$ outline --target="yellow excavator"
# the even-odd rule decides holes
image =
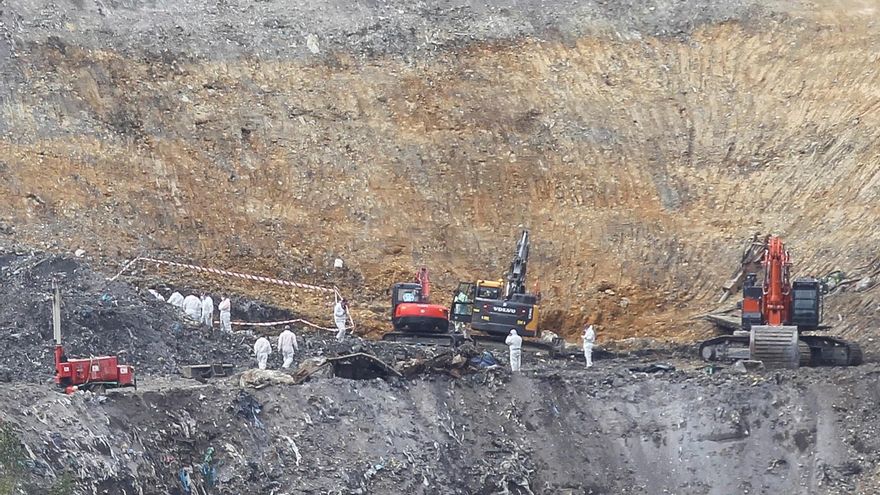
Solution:
[[[511,329],[516,329],[520,336],[529,337],[539,337],[539,306],[538,295],[526,291],[526,278],[529,253],[529,230],[523,230],[512,262],[508,271],[506,280],[479,280],[474,283],[461,281],[452,304],[451,318],[452,322],[461,322],[470,325],[473,330],[480,331],[494,337],[503,337],[509,334]]]

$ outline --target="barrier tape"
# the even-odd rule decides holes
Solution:
[[[335,303],[343,298],[336,287],[331,288],[268,277],[199,266],[195,265],[169,261],[146,257],[136,257],[124,265],[122,269],[113,277],[107,280],[111,282],[115,280],[137,262],[141,261],[182,268],[224,276],[234,277],[248,280],[322,292],[333,293]],[[299,319],[281,322],[248,323],[244,322],[231,322],[232,325],[271,326],[288,323],[301,322],[318,329],[336,331],[335,328],[320,327],[305,320]],[[348,329],[354,329],[354,323],[351,313],[346,311],[348,321],[351,325]]]
[[[287,324],[302,323],[306,325],[317,329],[336,332],[338,328],[322,327],[303,319],[294,319],[292,320],[287,320],[267,322],[256,322],[232,321],[230,325],[237,326],[246,326],[269,327]]]
[[[268,277],[206,267],[145,257],[138,257],[127,263],[119,273],[109,280],[113,281],[120,276],[131,266],[136,262],[141,261],[182,268],[203,272],[261,282],[297,288],[322,292],[333,293],[341,297],[337,288],[329,288],[310,284],[306,284],[287,280]]]

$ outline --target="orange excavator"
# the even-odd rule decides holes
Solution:
[[[391,287],[392,307],[391,321],[395,331],[413,334],[434,334],[447,333],[449,329],[449,307],[430,303],[430,279],[427,267],[420,267],[416,274],[414,283],[396,283]]]
[[[747,359],[762,361],[767,368],[795,368],[799,366],[845,366],[862,364],[862,353],[858,344],[833,337],[821,335],[808,335],[803,332],[827,329],[831,327],[821,325],[823,304],[822,284],[816,278],[798,278],[792,282],[790,278],[791,260],[782,240],[777,236],[768,236],[760,262],[764,271],[762,285],[757,285],[757,273],[748,273],[743,288],[741,329],[730,335],[718,337],[702,342],[700,346],[701,356],[707,361]]]

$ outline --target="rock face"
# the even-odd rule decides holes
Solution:
[[[689,338],[707,329],[683,328],[683,320],[711,308],[719,285],[738,263],[743,241],[756,231],[780,233],[795,252],[797,273],[822,275],[836,268],[863,277],[878,269],[880,170],[880,73],[874,69],[879,35],[873,3],[854,0],[832,2],[672,1],[419,2],[243,1],[66,2],[6,0],[0,14],[0,240],[53,249],[82,249],[115,268],[123,260],[142,253],[338,286],[351,296],[356,317],[369,328],[387,328],[387,314],[373,310],[391,283],[408,279],[417,263],[431,266],[440,301],[459,280],[500,277],[507,266],[520,225],[533,229],[531,281],[541,283],[546,328],[572,336],[586,319],[599,324],[600,336]],[[877,332],[877,288],[851,298],[828,299],[828,308],[844,335]],[[237,282],[232,288],[329,320],[325,301]],[[332,270],[336,257],[346,260],[344,270]]]

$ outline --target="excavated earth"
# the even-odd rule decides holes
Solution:
[[[0,494],[477,493],[873,494],[880,492],[878,390],[880,334],[880,8],[871,0],[380,1],[205,0],[97,1],[0,0],[0,430]],[[306,382],[255,389],[241,381],[257,333],[275,337],[278,328],[238,327],[232,334],[210,333],[151,296],[146,289],[231,296],[234,319],[253,322],[301,318],[329,327],[332,296],[141,262],[112,279],[131,258],[143,256],[260,274],[338,289],[350,299],[359,337],[388,331],[388,287],[424,264],[432,269],[435,302],[443,303],[458,281],[501,277],[523,226],[533,231],[529,281],[543,292],[542,325],[574,341],[584,322],[596,323],[602,347],[641,352],[606,354],[588,371],[576,357],[556,361],[528,351],[521,375],[502,368],[466,370],[461,359],[434,348],[393,345],[354,337],[339,345],[328,331],[303,330],[295,368],[314,358],[364,351],[395,367],[447,358],[410,376],[363,380],[317,374]],[[714,331],[700,316],[717,309],[721,285],[737,267],[745,242],[755,234],[780,233],[793,251],[795,275],[845,273],[824,306],[834,333],[860,342],[868,362],[856,368],[738,372],[730,367],[708,368],[694,358],[694,342]],[[114,354],[138,369],[139,389],[63,395],[51,384],[52,352],[49,304],[53,278],[62,284],[64,340],[70,356]],[[182,379],[181,365],[221,361],[236,365],[236,375],[202,382]],[[675,371],[640,372],[656,363],[673,364]]]
[[[2,323],[9,331],[0,335],[3,387],[1,391],[0,493],[286,494],[303,493],[570,493],[694,493],[874,493],[879,489],[880,365],[872,362],[856,368],[741,373],[730,367],[706,368],[690,346],[607,355],[588,371],[577,355],[560,360],[529,351],[524,356],[524,373],[510,375],[503,353],[495,352],[502,368],[484,369],[438,365],[402,376],[357,380],[318,374],[301,384],[275,384],[259,390],[242,381],[242,371],[253,365],[249,350],[257,331],[273,336],[278,330],[238,328],[229,336],[190,324],[181,313],[126,282],[111,282],[80,259],[21,251],[4,254],[2,299]],[[114,353],[137,368],[139,388],[67,396],[50,384],[52,362],[49,309],[50,280],[61,280],[64,288],[63,327],[69,356]],[[336,344],[331,332],[302,330],[294,368],[311,358],[366,351],[394,367],[443,355],[446,350],[352,339]],[[179,365],[219,361],[236,364],[235,375],[201,382],[180,377]],[[279,310],[237,298],[236,317],[258,321],[280,316]],[[658,363],[676,367],[670,371],[649,369]],[[280,367],[277,351],[270,360],[270,368]]]

